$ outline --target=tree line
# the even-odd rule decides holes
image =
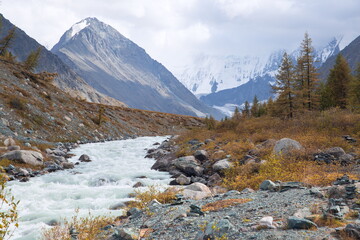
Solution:
[[[16,60],[16,56],[12,54],[9,50],[16,36],[15,27],[12,27],[8,32],[1,40],[0,38],[0,58],[4,60],[13,63],[17,62]],[[26,70],[32,71],[37,67],[41,52],[41,47],[40,47],[35,50],[31,52],[30,53],[25,60],[21,63]],[[2,30],[2,20],[0,17],[0,33]]]
[[[282,61],[277,74],[275,84],[271,86],[272,90],[276,97],[275,99],[269,98],[267,102],[260,103],[256,95],[251,105],[247,100],[241,111],[236,107],[232,119],[238,119],[246,117],[258,117],[266,115],[288,119],[299,116],[306,111],[320,111],[332,108],[348,109],[355,112],[360,112],[360,62],[355,72],[354,76],[345,58],[340,54],[337,55],[336,61],[325,82],[320,82],[318,70],[315,66],[314,49],[312,46],[312,40],[306,32],[300,47],[300,53],[295,62],[291,58],[286,52],[283,55]]]

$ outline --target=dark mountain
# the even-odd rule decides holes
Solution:
[[[223,106],[227,104],[233,104],[240,105],[246,101],[248,101],[251,103],[255,95],[260,101],[268,99],[271,95],[271,87],[270,83],[274,80],[272,76],[266,75],[265,76],[257,77],[238,87],[224,90],[214,93],[203,96],[199,99],[207,104],[212,106],[216,105],[217,106]]]
[[[340,52],[348,62],[351,69],[354,71],[359,63],[360,63],[360,36],[358,36],[358,37],[342,50]],[[322,80],[326,80],[330,71],[330,69],[334,66],[336,59],[336,55],[333,55],[322,65],[319,72],[320,72],[320,77]]]
[[[52,52],[56,54],[79,75],[89,84],[102,93],[119,100],[135,108],[181,114],[203,116],[210,114],[219,118],[222,114],[202,103],[188,90],[162,65],[158,62],[154,60],[141,48],[118,32],[110,26],[101,22],[95,18],[87,18],[74,25],[63,35],[58,43],[53,47]]]
[[[8,32],[11,29],[15,27],[15,36],[10,47],[9,51],[18,58],[16,59],[22,63],[30,53],[40,47],[41,49],[41,54],[39,60],[38,67],[34,70],[37,72],[47,71],[53,73],[58,73],[58,76],[55,80],[56,85],[69,93],[73,96],[83,98],[93,102],[104,103],[116,105],[121,105],[121,103],[96,91],[95,89],[91,87],[73,71],[57,56],[38,43],[38,42],[26,34],[25,32],[18,28],[0,14],[0,17],[2,21],[2,27],[0,33],[0,38],[4,37]]]

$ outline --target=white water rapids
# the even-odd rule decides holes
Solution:
[[[167,137],[142,137],[134,139],[101,143],[95,143],[82,145],[71,152],[76,155],[68,161],[76,162],[81,154],[88,154],[93,162],[79,164],[74,169],[56,172],[37,177],[31,178],[29,182],[22,183],[17,181],[13,181],[8,184],[11,189],[13,197],[20,201],[19,207],[20,225],[11,239],[22,240],[33,240],[38,239],[42,229],[49,226],[45,225],[52,220],[60,221],[60,219],[69,218],[75,214],[75,209],[79,209],[79,215],[87,215],[90,211],[92,215],[112,215],[116,216],[121,215],[121,210],[109,210],[110,206],[129,200],[128,194],[134,191],[132,187],[136,182],[141,182],[145,185],[165,185],[169,183],[170,179],[168,173],[151,170],[154,160],[145,158],[146,152],[145,148],[152,148],[155,142],[162,142]]]

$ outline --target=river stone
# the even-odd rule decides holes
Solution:
[[[79,160],[82,162],[91,162],[91,160],[89,156],[85,154],[84,154],[80,156]]]
[[[280,140],[276,142],[276,143],[273,150],[276,155],[281,155],[281,154],[285,155],[290,153],[295,150],[299,150],[303,149],[302,145],[298,142],[294,140],[288,138],[284,138]]]
[[[197,150],[194,154],[194,156],[197,160],[202,161],[204,161],[208,159],[208,153],[204,150]]]
[[[184,197],[184,198],[188,198],[197,200],[211,196],[212,194],[211,190],[204,184],[197,182],[196,183],[192,183],[192,184],[184,188],[183,192],[182,193]]]
[[[300,218],[292,216],[288,218],[288,223],[287,225],[289,229],[304,229],[317,228],[317,225],[313,222],[309,220],[302,218]]]
[[[13,139],[13,138],[10,137],[10,138],[5,139],[4,141],[4,145],[7,147],[16,145],[16,143]]]
[[[200,165],[198,161],[196,160],[194,156],[185,156],[187,157],[182,157],[174,160],[173,163],[174,166],[188,176],[202,176],[204,170],[203,168],[198,165]]]
[[[181,174],[180,176],[175,179],[176,183],[180,185],[189,185],[191,183],[191,179],[190,178],[185,176],[186,175]]]
[[[230,168],[232,165],[233,164],[229,162],[228,159],[222,159],[224,160],[220,160],[215,163],[212,167],[214,171],[220,171]]]
[[[65,169],[73,169],[74,167],[74,163],[70,162],[62,162],[61,164],[64,170]]]
[[[27,150],[14,150],[16,151],[11,151],[0,156],[0,159],[7,159],[9,160],[32,165],[43,165],[43,157],[41,153],[35,151]]]

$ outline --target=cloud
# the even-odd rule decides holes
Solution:
[[[359,35],[360,16],[358,12],[360,8],[360,0],[301,0],[186,0],[182,1],[172,0],[158,0],[154,1],[142,0],[109,0],[105,1],[91,0],[2,0],[2,14],[45,46],[51,48],[71,25],[89,16],[94,16],[117,29],[121,33],[142,47],[154,58],[168,67],[191,64],[191,59],[198,54],[213,54],[226,55],[230,54],[245,55],[266,55],[279,48],[291,50],[298,47],[306,30],[313,39],[314,45],[323,45],[333,36],[344,35],[343,46]]]

